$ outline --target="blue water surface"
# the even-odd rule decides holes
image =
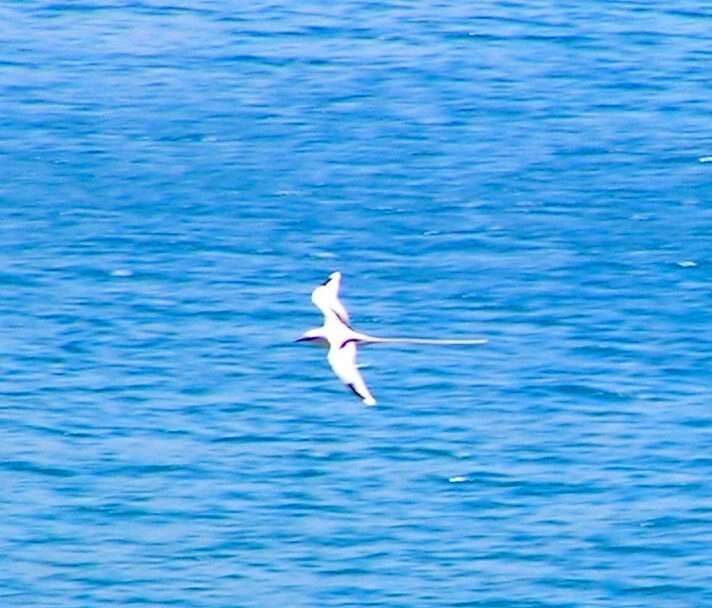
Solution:
[[[0,354],[0,604],[5,607],[172,606],[189,608],[266,607],[712,607],[712,80],[711,2],[614,1],[270,1],[0,1]],[[375,346],[362,350],[363,375],[380,404],[366,409],[332,375],[322,350],[290,342],[321,319],[308,297],[334,269],[344,273],[342,294],[356,328],[379,335],[488,337],[479,347]]]

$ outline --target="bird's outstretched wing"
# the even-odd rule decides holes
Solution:
[[[357,347],[355,342],[349,342],[343,346],[333,345],[329,350],[327,358],[334,372],[341,381],[356,395],[362,400],[365,405],[375,405],[376,402],[367,387],[356,365],[356,359]]]
[[[331,314],[336,315],[348,327],[350,322],[348,312],[339,299],[339,291],[341,279],[341,272],[333,272],[323,284],[314,289],[311,298],[313,303],[322,313],[325,317]]]

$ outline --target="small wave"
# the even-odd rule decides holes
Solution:
[[[120,268],[121,269],[116,269],[111,271],[111,276],[116,277],[129,277],[133,275],[132,271],[128,269]]]

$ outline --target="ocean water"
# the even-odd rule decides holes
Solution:
[[[712,117],[710,2],[610,1],[241,2],[96,0],[57,2],[0,2],[0,354],[0,604],[5,607],[172,606],[188,608],[354,606],[603,607],[712,607]],[[481,347],[375,346],[361,350],[364,377],[380,404],[366,409],[333,377],[322,350],[292,343],[301,332],[320,323],[310,291],[335,269],[344,274],[342,296],[358,329],[379,335],[488,337]]]

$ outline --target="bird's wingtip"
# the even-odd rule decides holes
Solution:
[[[332,281],[338,283],[340,282],[342,274],[338,271],[335,271],[328,275],[327,279],[320,285],[324,286],[329,285]]]

